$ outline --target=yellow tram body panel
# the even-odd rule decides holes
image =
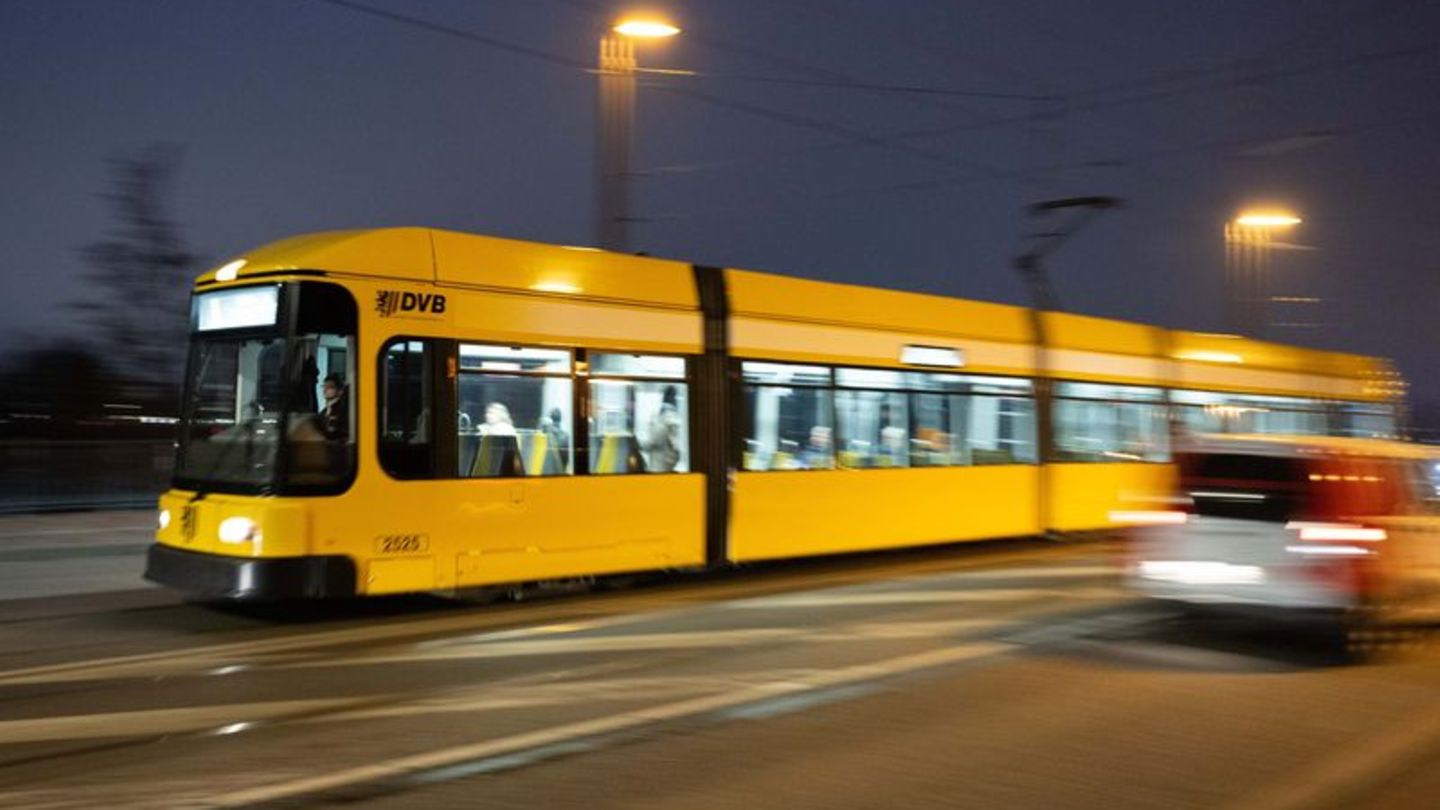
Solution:
[[[1118,511],[1140,511],[1157,508],[1157,498],[1169,493],[1177,473],[1174,464],[1146,463],[1061,463],[1045,465],[1048,530],[1056,531],[1084,531],[1108,528],[1124,524],[1111,516]]]
[[[1046,342],[1044,367],[1048,375],[1060,379],[1127,385],[1160,386],[1165,384],[1166,365],[1163,360],[1164,330],[1152,326],[1066,313],[1045,312],[1043,316]]]
[[[675,475],[484,479],[399,482],[374,478],[337,497],[307,499],[212,495],[193,503],[191,493],[171,491],[159,503],[175,517],[156,537],[160,544],[186,551],[249,559],[331,556],[349,557],[356,565],[358,594],[376,594],[451,589],[502,583],[697,566],[704,563],[703,512],[703,475]],[[258,527],[253,539],[237,542],[221,541],[219,525],[228,518],[249,519]]]
[[[905,547],[977,539],[1038,534],[1038,469],[1030,465],[992,466],[813,472],[744,472],[736,474],[729,541],[730,558],[737,562]]]
[[[704,563],[703,514],[703,476],[696,474],[646,476],[607,476],[387,482],[373,488],[373,496],[344,497],[331,508],[316,511],[317,549],[340,548],[353,555],[359,567],[358,585],[362,593],[373,594],[437,589],[444,590],[504,583],[695,566]],[[389,505],[367,514],[363,501]]]
[[[1398,391],[1393,388],[1396,376],[1388,363],[1377,358],[1282,345],[1231,335],[1177,331],[1170,331],[1167,350],[1172,363],[1168,384],[1176,388],[1219,391],[1270,396],[1314,397],[1364,401],[1381,401],[1395,397]]]
[[[963,353],[966,373],[1028,375],[1034,372],[1034,352],[1026,309],[1019,307],[801,279],[750,271],[726,270],[730,315],[730,353],[736,357],[806,363],[835,363],[900,368],[903,347],[914,345],[953,348]]]
[[[158,543],[183,550],[236,557],[257,558],[294,557],[314,553],[310,542],[312,513],[316,499],[264,497],[215,493],[197,500],[193,492],[170,490],[160,496],[159,509],[169,516],[155,535]],[[221,540],[221,524],[230,519],[254,522],[254,529],[246,539],[230,541]]]

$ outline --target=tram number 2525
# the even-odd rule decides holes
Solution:
[[[405,554],[424,553],[428,551],[429,545],[428,534],[390,534],[376,537],[376,551],[380,554]]]

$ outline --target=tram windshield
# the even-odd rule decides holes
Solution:
[[[257,493],[339,491],[352,479],[355,461],[354,348],[357,313],[353,297],[338,285],[307,282],[236,288],[198,294],[193,298],[191,351],[185,387],[176,471],[176,487],[206,491]]]

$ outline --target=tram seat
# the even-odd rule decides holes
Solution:
[[[458,442],[459,460],[458,471],[460,475],[470,475],[469,471],[473,468],[478,453],[481,437],[477,432],[461,432],[458,436]]]
[[[972,451],[972,464],[977,465],[990,465],[1009,464],[1014,463],[1013,454],[1008,450],[998,450],[976,449]]]
[[[517,436],[509,435],[496,436],[490,435],[481,437],[480,445],[469,472],[470,477],[516,477],[525,475],[524,466]]]
[[[790,470],[798,467],[794,454],[783,451],[777,451],[773,456],[770,467],[771,470]]]
[[[557,447],[552,446],[546,433],[535,431],[522,433],[519,437],[524,466],[525,474],[531,476],[545,476],[562,474],[565,469]]]
[[[592,472],[599,474],[614,474],[644,472],[646,467],[635,437],[629,434],[606,434],[598,438],[598,449],[596,438],[592,438],[592,456],[595,460]]]
[[[869,466],[867,462],[869,457],[857,451],[847,450],[839,452],[839,462],[841,467],[850,468],[863,468]]]

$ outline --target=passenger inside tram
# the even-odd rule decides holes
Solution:
[[[834,467],[832,432],[828,426],[820,425],[811,426],[807,443],[801,454],[801,464],[808,469],[830,469]]]

